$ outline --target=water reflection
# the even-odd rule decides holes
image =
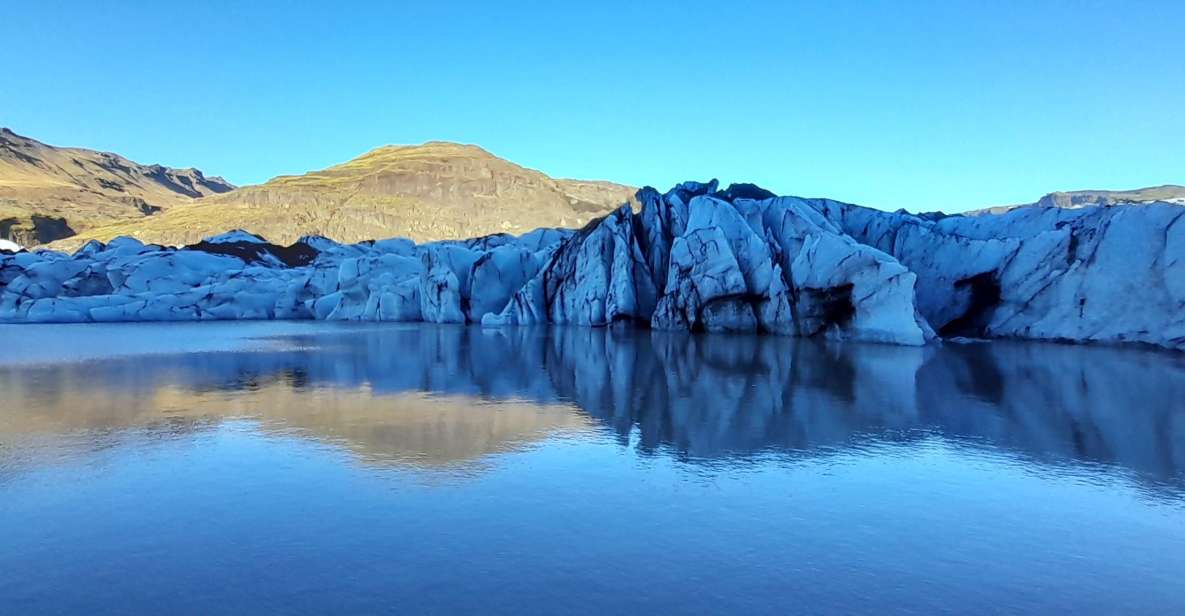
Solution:
[[[594,428],[648,454],[676,456],[693,463],[758,456],[816,456],[868,446],[938,437],[962,446],[1000,448],[1039,463],[1100,464],[1128,472],[1145,485],[1177,491],[1185,484],[1185,358],[1155,351],[1024,343],[957,344],[923,349],[870,345],[831,345],[773,337],[703,336],[577,328],[483,330],[475,327],[417,326],[322,329],[307,334],[242,328],[253,337],[247,349],[120,356],[77,362],[0,365],[0,389],[6,401],[0,415],[0,449],[11,459],[46,450],[46,440],[82,432],[86,436],[54,441],[101,449],[104,439],[126,438],[130,429],[168,435],[202,431],[230,417],[252,417],[271,430],[287,430],[347,446],[365,460],[430,468],[468,463],[558,434],[581,433]],[[69,335],[70,328],[45,328],[45,336]],[[110,345],[130,330],[112,328]]]

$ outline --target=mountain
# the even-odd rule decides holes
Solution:
[[[1052,207],[1070,209],[1127,204],[1154,203],[1172,203],[1185,205],[1185,186],[1175,185],[1164,185],[1130,190],[1089,190],[1053,192],[1045,195],[1035,203],[993,207],[971,211],[966,214],[1001,213],[1020,207]]]
[[[1089,190],[1051,193],[1044,196],[1036,203],[1040,206],[1069,208],[1099,205],[1103,206],[1127,203],[1176,202],[1185,203],[1185,186],[1173,185],[1163,185],[1161,186],[1122,191],[1106,190]]]
[[[108,240],[125,234],[147,242],[176,245],[193,243],[230,229],[243,229],[281,243],[291,243],[305,235],[322,235],[343,243],[398,236],[420,241],[470,237],[502,232],[518,234],[540,227],[578,227],[633,199],[635,188],[607,182],[557,179],[494,156],[480,147],[446,142],[431,142],[421,145],[394,145],[377,148],[345,163],[299,176],[280,176],[260,185],[249,186],[224,194],[206,197],[144,219],[137,219],[89,230],[53,247],[71,249],[90,239]]]
[[[177,169],[156,165],[142,165],[115,154],[85,149],[54,147],[17,134],[6,128],[0,128],[0,237],[27,246],[45,243],[96,227],[124,221],[143,221],[146,217],[201,197],[231,191],[235,187],[219,177],[207,177],[196,169]]]

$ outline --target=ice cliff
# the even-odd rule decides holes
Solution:
[[[684,182],[662,195],[649,187],[638,192],[639,212],[623,207],[577,231],[542,229],[517,237],[504,235],[417,245],[403,238],[345,245],[309,236],[286,248],[237,230],[181,249],[142,244],[130,237],[86,245],[73,254],[0,250],[0,322],[45,322],[238,319],[310,319],[481,323],[487,327],[550,323],[601,327],[621,322],[662,330],[749,332],[920,345],[939,335],[1146,343],[1185,350],[1185,225],[1180,223],[1185,207],[1166,203],[1079,208],[1021,207],[999,214],[953,216],[889,213],[828,200],[779,197],[752,185],[734,185],[722,191],[713,183]]]

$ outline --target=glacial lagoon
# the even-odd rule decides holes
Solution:
[[[917,347],[825,343],[798,339],[559,327],[488,329],[471,326],[242,322],[235,323],[0,326],[0,613],[455,613],[821,613],[948,612],[1185,613],[1185,355],[1149,349],[974,341]]]

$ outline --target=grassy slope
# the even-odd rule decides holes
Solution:
[[[303,235],[318,234],[345,242],[400,236],[420,241],[477,236],[497,232],[521,233],[541,226],[579,226],[631,199],[634,188],[603,182],[557,180],[496,157],[475,146],[435,142],[417,146],[384,146],[342,164],[298,176],[280,176],[266,183],[180,205],[146,219],[103,226],[53,245],[68,250],[91,238],[106,241],[118,235],[130,235],[146,241],[167,244],[193,243],[204,237],[239,227],[279,243],[290,243]]]

